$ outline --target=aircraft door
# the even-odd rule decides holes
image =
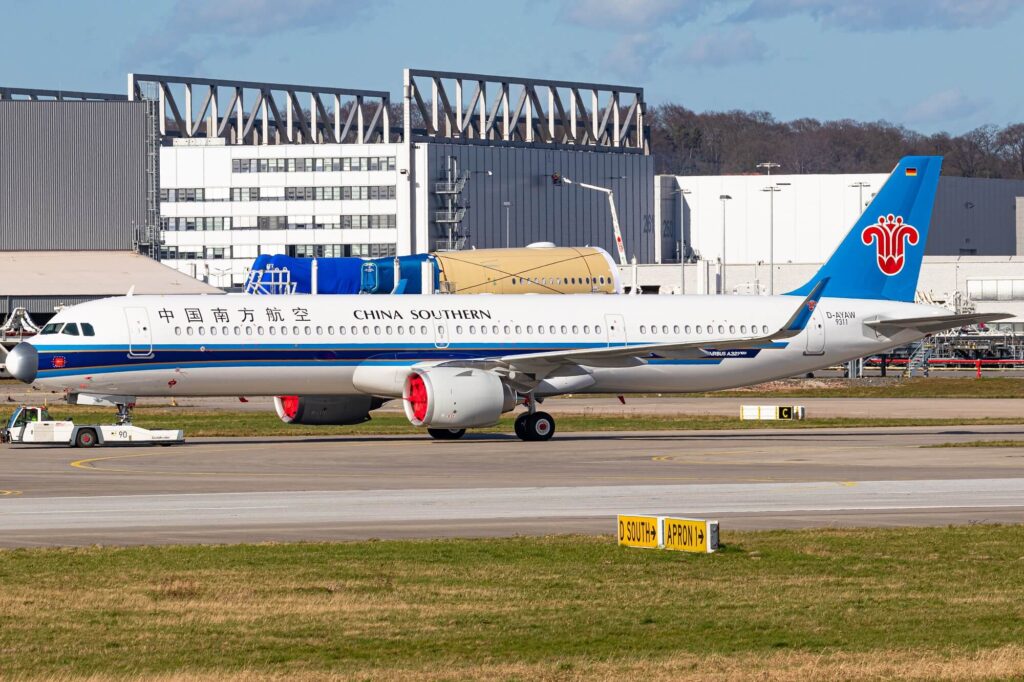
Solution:
[[[440,348],[447,348],[449,345],[449,335],[447,322],[440,321],[436,321],[434,326],[435,334],[435,347]]]
[[[807,336],[806,343],[805,355],[823,355],[825,352],[825,333],[823,315],[817,308],[808,322],[806,329]]]
[[[625,329],[624,316],[620,315],[610,315],[605,315],[607,331],[607,341],[609,346],[618,346],[626,344],[626,333]]]
[[[147,309],[140,307],[125,308],[125,314],[128,326],[129,342],[129,357],[149,357],[153,355],[152,333]]]

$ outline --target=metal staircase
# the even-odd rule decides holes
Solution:
[[[934,353],[934,344],[924,338],[912,345],[912,351],[909,357],[905,371],[905,377],[921,376],[928,377],[930,373],[930,368],[929,361]]]

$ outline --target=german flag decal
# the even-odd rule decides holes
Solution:
[[[908,167],[905,172],[906,176],[908,176],[913,177],[917,175],[917,170],[916,168]]]

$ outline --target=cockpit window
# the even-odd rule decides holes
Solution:
[[[89,323],[81,323],[81,328],[83,336],[95,336],[95,332],[93,326]]]
[[[42,335],[46,335],[57,334],[64,323],[55,323],[51,322],[44,326],[40,333]]]
[[[63,334],[68,335],[79,336],[79,331],[77,323],[67,323],[62,330]]]

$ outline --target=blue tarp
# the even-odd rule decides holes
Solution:
[[[380,258],[365,261],[362,266],[362,273],[361,292],[373,294],[390,294],[394,288],[394,258]],[[394,293],[419,294],[422,290],[422,263],[431,258],[426,253],[399,257],[400,282],[398,290]],[[435,269],[435,281],[438,276]]]
[[[318,293],[343,294],[360,294],[361,270],[364,260],[360,258],[317,258],[318,270]],[[280,269],[284,268],[289,271],[291,282],[295,283],[295,293],[312,293],[311,282],[312,259],[290,257],[282,255],[260,255],[253,264],[253,270],[263,270],[270,266]]]
[[[318,294],[390,294],[394,287],[394,257],[367,260],[360,258],[318,258]],[[280,255],[261,255],[253,262],[252,271],[265,270],[269,267],[288,270],[291,282],[295,284],[295,293],[312,293],[312,259],[291,257]],[[396,293],[421,294],[422,262],[432,257],[426,254],[399,257],[401,278],[399,289]],[[435,268],[435,287],[439,276]]]

